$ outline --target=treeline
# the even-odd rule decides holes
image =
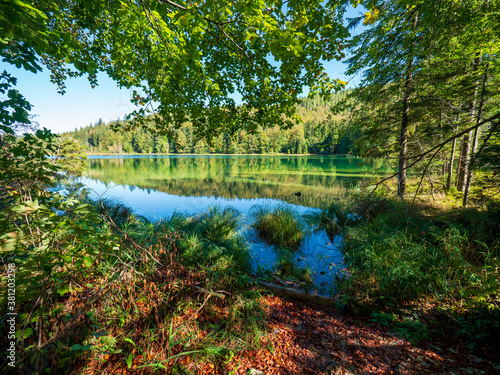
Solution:
[[[330,108],[345,99],[350,90],[345,90],[333,95],[328,101],[318,97],[302,99],[296,111],[303,121],[295,124],[291,129],[283,130],[277,126],[264,129],[260,128],[255,132],[251,133],[245,130],[240,130],[235,134],[223,133],[213,139],[211,143],[203,139],[195,139],[193,125],[189,123],[184,124],[181,128],[175,131],[175,137],[171,137],[158,135],[148,130],[148,124],[126,131],[125,121],[114,121],[106,124],[100,119],[96,124],[87,126],[65,134],[79,140],[90,153],[141,153],[145,154],[154,153],[192,153],[196,154],[211,153],[240,154],[255,154],[278,153],[294,154],[319,153],[347,153],[350,149],[351,142],[342,130],[343,118],[347,115],[347,110],[333,116]]]

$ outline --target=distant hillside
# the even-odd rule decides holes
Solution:
[[[65,134],[77,139],[85,146],[89,153],[193,153],[197,154],[206,153],[246,154],[263,153],[286,153],[290,154],[323,153],[347,153],[350,149],[350,137],[345,135],[345,128],[342,119],[346,117],[346,113],[332,115],[331,110],[332,106],[344,100],[350,90],[345,90],[332,96],[330,100],[326,101],[319,97],[302,99],[297,109],[297,114],[302,118],[302,122],[298,123],[288,130],[282,130],[277,127],[261,129],[251,134],[242,129],[232,136],[224,133],[215,138],[212,145],[203,140],[195,140],[192,124],[187,123],[180,129],[176,131],[176,139],[153,134],[144,127],[138,127],[132,130],[125,131],[123,126],[114,129],[113,125],[125,125],[125,122],[111,122],[106,124],[100,120],[96,124],[87,126]]]

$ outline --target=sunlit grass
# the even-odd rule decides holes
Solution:
[[[269,245],[284,249],[295,250],[299,249],[303,242],[306,236],[305,224],[297,210],[291,205],[282,204],[275,207],[263,205],[256,205],[252,207],[251,214],[254,220],[252,226],[256,231],[259,238]]]
[[[459,300],[472,295],[487,294],[500,287],[500,281],[492,282],[483,271],[497,263],[500,252],[499,242],[484,235],[491,230],[492,225],[483,213],[463,210],[462,214],[437,218],[424,217],[416,211],[411,211],[400,208],[380,215],[364,226],[350,227],[345,230],[345,242],[342,249],[346,256],[352,277],[345,281],[344,287],[354,293],[359,293],[373,297],[380,297],[401,301],[415,300],[420,298],[446,296]],[[463,219],[476,223],[472,225],[463,226]]]

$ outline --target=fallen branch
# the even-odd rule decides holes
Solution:
[[[289,285],[277,276],[278,275],[273,274],[274,279],[280,284],[284,286],[285,287],[289,287]]]
[[[286,298],[300,301],[305,302],[310,302],[315,303],[326,306],[336,306],[341,300],[318,295],[316,295],[297,290],[297,289],[287,287],[279,286],[275,284],[259,281],[259,284],[263,287],[271,291],[275,294]]]
[[[206,294],[208,294],[210,296],[214,296],[218,297],[222,299],[225,299],[225,295],[202,288],[197,286],[195,286],[195,288]]]

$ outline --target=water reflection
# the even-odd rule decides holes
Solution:
[[[222,208],[232,206],[243,214],[242,231],[248,232],[250,222],[249,211],[256,204],[276,205],[286,202],[294,205],[300,214],[340,199],[348,199],[348,190],[371,177],[386,173],[388,169],[382,161],[340,157],[312,156],[198,156],[172,155],[168,156],[89,156],[89,168],[80,181],[91,189],[96,195],[117,198],[128,205],[137,213],[154,220],[170,216],[176,211],[194,214],[205,211],[212,205],[218,205]],[[309,235],[297,254],[296,265],[312,269],[314,282],[318,285],[326,285],[325,289],[333,284],[334,275],[343,265],[339,239],[332,243],[324,233]],[[273,269],[276,261],[276,255],[272,248],[262,243],[250,241],[251,250],[255,268]]]
[[[309,207],[321,207],[336,199],[346,199],[350,189],[368,178],[384,173],[387,169],[381,160],[339,157],[309,156],[188,156],[173,155],[169,156],[89,157],[89,169],[85,176],[107,184],[129,185],[152,189],[179,196],[242,199],[269,198]]]

